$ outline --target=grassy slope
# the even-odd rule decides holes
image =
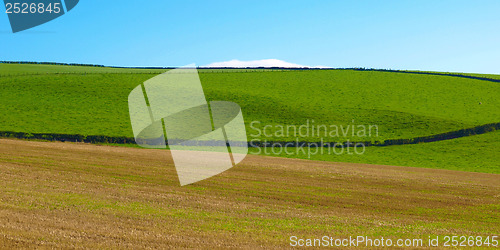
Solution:
[[[264,124],[305,124],[306,120],[314,120],[316,124],[335,125],[350,125],[353,119],[355,124],[376,124],[379,128],[379,139],[398,138],[407,138],[438,133],[498,121],[500,114],[498,107],[500,103],[500,84],[443,76],[434,76],[381,72],[364,72],[349,70],[327,71],[276,72],[232,74],[200,74],[207,96],[211,99],[229,100],[239,103],[245,113],[245,121],[260,120]],[[359,141],[367,138],[351,138]]]
[[[128,115],[128,109],[127,98],[130,91],[136,86],[152,76],[148,74],[89,74],[87,75],[59,75],[4,77],[0,79],[2,91],[0,92],[1,112],[4,119],[1,124],[1,130],[13,131],[44,132],[105,135],[116,136],[131,136],[130,119]]]
[[[425,243],[428,235],[440,235],[440,243],[445,235],[479,235],[484,237],[498,234],[500,222],[498,215],[500,207],[499,199],[500,183],[497,176],[488,174],[401,167],[330,163],[278,158],[250,156],[239,165],[219,175],[192,185],[179,187],[172,160],[166,151],[89,145],[69,143],[48,143],[13,140],[0,140],[0,244],[5,248],[57,247],[62,248],[143,248],[191,247],[203,248],[246,247],[287,248],[290,235],[301,237],[318,237],[326,235],[338,238],[361,235],[377,238],[423,238]]]
[[[376,72],[363,72],[347,70],[328,71],[296,71],[240,73],[201,73],[200,77],[209,100],[225,100],[237,102],[242,108],[247,125],[252,121],[259,121],[263,124],[302,125],[308,120],[314,120],[315,124],[336,125],[362,124],[376,124],[379,128],[379,137],[368,139],[379,140],[394,138],[408,138],[445,132],[498,121],[500,100],[500,85],[495,83],[441,76],[433,76]],[[60,75],[1,77],[0,82],[0,104],[3,108],[0,113],[5,119],[0,125],[0,130],[10,130],[22,132],[43,132],[97,134],[116,136],[132,136],[128,116],[127,96],[132,89],[155,74],[70,74]],[[70,68],[87,71],[78,67],[37,65],[0,65],[3,74],[28,67],[55,67],[59,70]],[[268,138],[279,140],[295,140],[294,134],[283,138]],[[318,136],[310,136],[305,140],[317,140]],[[334,141],[346,138],[324,138]],[[249,135],[254,131],[247,127]],[[358,141],[367,139],[354,137]],[[104,69],[95,68],[96,72]]]

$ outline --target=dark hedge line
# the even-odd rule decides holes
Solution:
[[[473,135],[477,135],[495,131],[496,130],[500,130],[500,123],[492,123],[471,128],[463,129],[434,135],[405,139],[390,139],[382,142],[378,141],[372,142],[373,141],[355,142],[315,142],[293,141],[289,142],[283,141],[268,141],[264,142],[260,141],[254,141],[249,143],[249,147],[271,147],[269,146],[295,147],[354,147],[358,144],[362,144],[365,146],[383,146],[400,145],[424,143],[447,140],[459,138]]]
[[[135,139],[128,137],[115,137],[99,135],[91,135],[67,134],[43,133],[30,133],[20,132],[0,131],[0,137],[8,138],[29,139],[36,139],[54,141],[68,141],[75,142],[98,143],[107,143],[128,144],[135,143]]]
[[[413,144],[431,142],[446,140],[454,139],[468,136],[482,134],[495,131],[500,129],[500,123],[490,123],[492,124],[487,124],[479,126],[473,128],[469,128],[456,131],[427,136],[419,137],[408,139],[399,139],[387,140],[383,143],[379,145],[373,145],[376,146],[387,146],[392,145]]]
[[[417,71],[394,70],[388,69],[377,69],[369,68],[371,69],[359,68],[341,68],[344,69],[350,70],[365,71],[378,71],[382,72],[401,73],[413,74],[430,75],[445,76],[458,77],[471,79],[487,81],[494,82],[500,82],[500,79],[494,79],[490,78],[473,76],[460,74],[452,73],[429,72]]]
[[[352,142],[316,142],[294,141],[253,141],[246,143],[250,147],[268,147],[272,146],[295,147],[354,147],[361,143],[365,146],[386,146],[424,143],[454,139],[474,135],[482,134],[495,131],[500,129],[500,123],[492,123],[475,127],[433,135],[406,139],[390,139],[382,142],[378,141]],[[135,138],[130,137],[115,137],[99,135],[58,134],[50,133],[32,133],[18,132],[0,131],[0,137],[7,138],[30,139],[34,139],[54,141],[63,141],[93,143],[136,144]],[[197,142],[193,144],[182,143],[183,145],[202,146],[223,146],[226,142],[214,141],[207,141],[205,142]],[[156,138],[149,141],[139,141],[139,143],[146,143],[152,145],[158,145],[163,144],[164,138]],[[233,142],[233,146],[243,146],[246,142]]]

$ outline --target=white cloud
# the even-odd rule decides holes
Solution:
[[[276,59],[269,59],[249,61],[244,61],[236,60],[237,59],[223,62],[215,62],[201,67],[233,67],[237,68],[254,67],[278,67],[293,68],[297,68],[310,67],[308,66],[291,63]]]

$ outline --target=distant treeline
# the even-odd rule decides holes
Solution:
[[[177,67],[127,67],[113,66],[109,66],[94,64],[90,64],[72,63],[68,63],[48,62],[44,62],[24,61],[0,61],[0,65],[1,63],[8,64],[30,64],[51,65],[72,66],[76,66],[97,67],[115,68],[134,69],[174,69]]]
[[[259,141],[248,142],[248,147],[275,147],[279,145],[286,147],[341,147],[354,147],[356,143],[361,143],[365,146],[382,146],[399,145],[414,144],[432,142],[454,139],[473,135],[477,135],[500,130],[500,123],[493,123],[439,134],[406,139],[389,139],[381,142],[379,141],[374,142],[370,141],[360,142],[322,142],[272,141],[263,142]],[[18,132],[0,131],[0,137],[6,138],[33,139],[53,141],[69,141],[74,142],[97,143],[124,144],[136,144],[135,138],[130,137],[119,137],[96,135],[63,134],[49,133],[32,133]],[[226,142],[207,141],[195,144],[198,146],[207,146],[224,145]],[[158,138],[160,141],[164,138]],[[153,141],[157,141],[157,139],[152,139]]]
[[[325,68],[303,67],[296,68],[280,67],[197,67],[197,69],[216,70],[279,70],[283,71],[306,70],[346,70],[369,71],[391,72],[396,73],[403,73],[414,74],[431,75],[446,76],[459,77],[471,79],[482,80],[494,82],[500,82],[500,79],[495,79],[484,77],[473,76],[469,75],[456,73],[430,72],[420,71],[396,70],[392,69],[380,69],[359,67],[347,68]],[[0,61],[0,63],[11,64],[32,64],[55,65],[76,66],[99,67],[113,68],[128,69],[175,69],[179,67],[129,67],[113,66],[109,66],[94,64],[67,63],[47,62],[19,61]],[[211,73],[226,73],[223,71],[219,72],[215,71]],[[239,71],[242,72],[249,72],[247,71]]]
[[[75,66],[79,66],[98,67],[107,67],[103,65],[89,64],[71,63],[66,63],[48,62],[43,62],[25,61],[0,61],[0,63],[11,64],[35,64],[52,65],[56,65]]]
[[[100,67],[112,68],[129,69],[175,69],[180,67],[134,67],[112,66],[108,66],[96,64],[67,63],[49,62],[22,61],[0,61],[0,63],[11,64],[34,64],[51,65],[74,66]],[[198,69],[212,69],[216,70],[233,69],[259,69],[263,70],[268,69],[291,70],[314,70],[323,69],[327,70],[336,69],[365,69],[363,68],[325,68],[303,67],[292,68],[288,67],[195,67]]]

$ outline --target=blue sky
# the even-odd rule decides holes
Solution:
[[[0,14],[0,60],[73,62],[122,66],[180,66],[192,63],[203,65],[235,59],[242,60],[278,59],[297,64],[313,66],[386,68],[465,72],[492,73],[500,74],[500,1],[451,1],[443,0],[401,1],[331,1],[196,1],[192,0],[176,1],[110,1],[82,0],[72,11],[57,19],[29,30],[12,34],[4,6]]]

